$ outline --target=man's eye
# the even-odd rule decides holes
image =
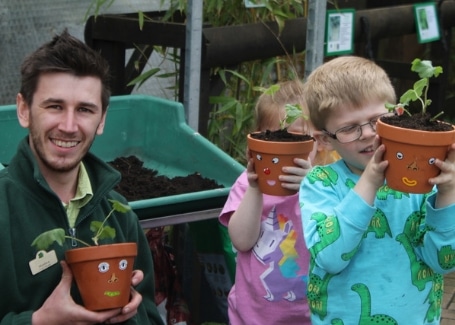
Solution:
[[[88,108],[84,107],[79,107],[78,111],[83,112],[90,112],[92,111]]]

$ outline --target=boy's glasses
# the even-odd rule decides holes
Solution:
[[[386,113],[375,117],[366,123],[359,125],[352,125],[341,128],[336,131],[332,133],[324,129],[322,131],[331,138],[335,139],[341,143],[347,143],[352,142],[357,140],[361,137],[362,133],[362,128],[367,125],[371,127],[374,132],[376,132],[376,124],[379,118],[386,115],[390,115],[390,113]]]

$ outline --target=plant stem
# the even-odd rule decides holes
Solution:
[[[88,247],[92,246],[91,245],[82,240],[81,240],[77,238],[65,235],[65,238],[78,241],[79,242]]]

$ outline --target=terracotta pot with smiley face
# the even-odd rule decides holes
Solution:
[[[449,146],[455,142],[455,129],[451,131],[425,131],[403,128],[390,125],[378,120],[377,127],[377,132],[386,148],[384,159],[390,162],[385,174],[387,185],[393,189],[402,192],[423,194],[432,191],[433,185],[429,184],[428,179],[436,176],[440,173],[440,169],[434,165],[435,159],[445,160]]]
[[[128,303],[130,298],[131,282],[134,261],[137,254],[137,243],[117,243],[106,245],[94,246],[72,249],[65,252],[65,258],[72,271],[85,307],[89,310],[96,311],[123,307]]]
[[[302,141],[292,142],[286,142],[262,140],[253,138],[250,134],[247,137],[248,148],[254,161],[254,166],[255,170],[258,175],[258,186],[262,193],[277,196],[286,196],[295,194],[297,191],[286,189],[281,186],[281,181],[277,178],[283,174],[282,168],[285,166],[295,166],[294,158],[298,158],[307,159],[313,148],[314,143],[314,139]]]

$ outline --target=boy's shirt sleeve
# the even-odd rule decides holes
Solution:
[[[435,208],[436,193],[432,193],[428,198],[426,204],[426,214],[425,223],[421,225],[418,233],[421,237],[421,244],[415,246],[416,253],[422,260],[434,270],[439,273],[444,274],[455,271],[455,204],[439,209]],[[418,237],[415,241],[420,241]]]
[[[314,167],[302,182],[299,197],[305,241],[314,262],[328,273],[335,274],[347,267],[361,242],[374,214],[376,209],[365,202],[357,193],[352,190],[354,180],[349,180],[344,174],[342,169],[336,168],[337,164]]]

